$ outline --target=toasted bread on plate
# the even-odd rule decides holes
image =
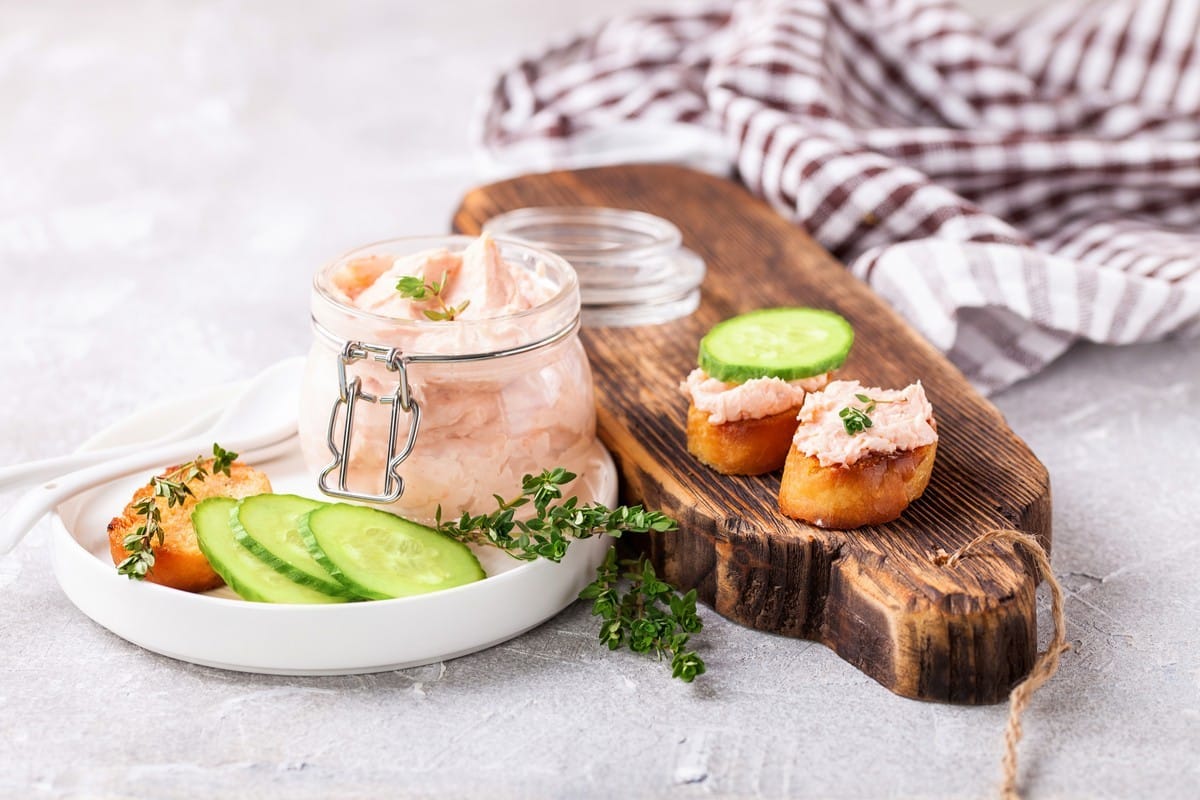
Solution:
[[[238,498],[273,491],[266,474],[236,460],[230,466],[230,474],[208,474],[203,481],[195,480],[187,483],[195,497],[189,497],[180,505],[168,507],[165,498],[155,500],[161,516],[160,525],[165,537],[162,544],[154,543],[155,562],[145,579],[151,582],[187,591],[200,592],[218,587],[224,584],[199,548],[191,519],[192,510],[201,499],[220,496]],[[152,495],[154,489],[148,484],[137,490],[122,514],[111,521],[107,529],[111,556],[115,564],[120,564],[129,554],[123,543],[126,537],[136,531],[147,520],[134,509],[136,503]],[[201,463],[211,473],[213,464],[210,458]],[[174,467],[162,473],[168,476]]]

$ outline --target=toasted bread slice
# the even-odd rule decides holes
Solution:
[[[817,458],[791,448],[787,456],[779,494],[780,509],[783,514],[825,528],[848,529],[885,523],[898,518],[909,505],[923,493],[929,481],[935,458],[937,445],[936,441],[928,445],[889,454],[875,453],[848,465],[822,466]]]
[[[183,504],[168,508],[165,499],[159,498],[156,502],[160,512],[164,542],[154,546],[155,562],[145,580],[186,591],[199,592],[215,588],[224,584],[200,550],[191,520],[191,514],[197,502],[206,498],[220,496],[238,498],[273,491],[266,474],[235,460],[230,467],[230,474],[210,474],[202,481],[193,481],[188,485],[196,497],[189,497]],[[146,521],[134,511],[134,504],[152,494],[152,487],[147,485],[138,489],[120,516],[113,519],[108,526],[109,545],[114,564],[118,564],[129,555],[123,545],[124,539]],[[203,462],[205,468],[211,471],[213,462],[209,459]]]
[[[776,471],[784,466],[798,423],[796,419],[799,406],[761,419],[750,419],[714,424],[709,421],[709,414],[689,404],[687,423],[687,442],[689,452],[699,460],[721,473],[732,475],[755,475]]]

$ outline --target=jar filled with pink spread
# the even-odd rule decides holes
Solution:
[[[308,359],[299,431],[305,460],[327,494],[378,503],[412,519],[429,522],[440,505],[445,518],[495,508],[494,494],[510,499],[521,493],[521,476],[558,466],[583,475],[596,449],[593,384],[587,359],[578,336],[580,300],[576,274],[563,258],[523,243],[485,237],[455,236],[390,240],[352,251],[317,272],[312,295],[313,345]]]

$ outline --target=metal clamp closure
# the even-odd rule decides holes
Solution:
[[[392,503],[402,497],[405,482],[398,472],[399,465],[408,458],[415,445],[421,414],[420,407],[412,393],[408,377],[408,366],[411,360],[396,348],[387,348],[348,340],[342,349],[338,363],[339,396],[333,405],[328,422],[327,441],[333,459],[322,471],[318,480],[320,491],[331,496],[374,503]],[[347,486],[353,426],[356,408],[359,401],[391,406],[383,491],[380,495],[354,491]],[[348,375],[348,367],[361,359],[383,363],[389,371],[397,374],[397,386],[391,394],[375,395],[363,390],[361,377]],[[397,452],[397,443],[401,413],[410,414],[410,424],[405,444]],[[339,410],[345,407],[343,427],[339,436],[336,429]],[[337,472],[336,487],[329,486],[329,477]]]

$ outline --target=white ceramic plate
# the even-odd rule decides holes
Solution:
[[[193,594],[118,576],[108,552],[106,525],[125,506],[135,489],[149,480],[149,474],[112,482],[62,504],[52,517],[51,548],[55,574],[66,595],[84,614],[122,638],[160,654],[198,664],[248,672],[307,675],[365,673],[421,665],[485,649],[531,629],[564,609],[590,580],[610,543],[606,537],[576,541],[560,565],[545,561],[518,562],[491,547],[475,549],[489,577],[473,584],[410,598],[319,606],[265,604],[243,601],[225,587],[206,594]],[[142,411],[110,427],[86,443],[84,449],[140,441],[164,434],[223,402],[233,387],[220,387]],[[321,498],[314,481],[305,472],[297,444],[296,451],[275,460],[256,464],[268,474],[276,491]],[[616,470],[607,451],[598,444],[580,494],[612,506],[617,500]]]

